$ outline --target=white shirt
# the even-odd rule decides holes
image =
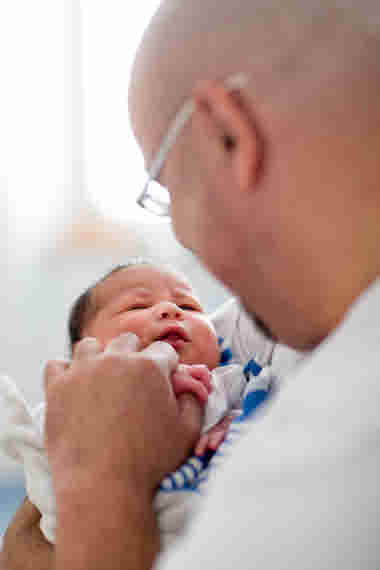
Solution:
[[[160,561],[159,570],[230,570],[238,568],[268,570],[378,570],[380,566],[380,361],[380,279],[354,305],[343,323],[309,358],[299,365],[295,374],[283,384],[265,415],[258,415],[247,424],[247,432],[236,444],[215,481],[210,494],[202,504],[202,509],[182,543]]]

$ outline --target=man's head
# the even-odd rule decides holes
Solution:
[[[198,254],[211,270],[240,296],[249,311],[256,314],[278,338],[298,348],[314,346],[336,326],[354,299],[379,273],[380,204],[379,179],[380,111],[377,98],[380,80],[377,58],[380,46],[380,7],[376,1],[330,0],[243,0],[237,3],[225,0],[168,0],[161,5],[146,32],[136,58],[130,89],[131,121],[149,167],[172,118],[186,97],[193,95],[198,108],[171,150],[159,179],[171,193],[173,225],[179,240]],[[238,92],[228,93],[221,80],[239,71],[248,74],[248,84]],[[198,85],[201,79],[212,81]]]
[[[186,279],[172,269],[159,267],[148,262],[136,262],[115,268],[80,297],[74,305],[70,317],[69,326],[72,349],[76,342],[85,336],[95,337],[104,346],[122,333],[131,332],[139,336],[142,349],[158,340],[168,342],[179,354],[180,362],[184,364],[206,364],[210,370],[216,367],[220,361],[220,352],[215,331],[190,285]]]

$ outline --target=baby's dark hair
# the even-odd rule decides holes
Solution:
[[[87,324],[89,317],[93,315],[96,309],[92,293],[98,285],[106,281],[109,277],[118,272],[138,265],[156,265],[153,260],[146,258],[134,258],[123,264],[116,265],[98,280],[86,289],[74,302],[70,311],[68,323],[69,346],[70,354],[72,357],[75,345],[82,337],[85,324]]]

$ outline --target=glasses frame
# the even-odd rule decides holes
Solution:
[[[166,204],[162,201],[152,196],[149,192],[149,187],[152,181],[157,182],[158,178],[170,152],[182,130],[191,117],[196,108],[193,99],[186,99],[184,103],[170,123],[166,136],[162,140],[158,150],[147,173],[147,177],[142,190],[138,196],[136,201],[139,206],[156,215],[162,217],[170,217],[170,201]],[[227,77],[223,82],[228,92],[232,92],[240,89],[246,86],[248,82],[248,76],[244,73],[237,73]]]

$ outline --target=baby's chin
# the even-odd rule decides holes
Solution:
[[[179,351],[179,364],[196,365],[205,365],[210,371],[216,368],[220,365],[221,355],[220,351],[209,355],[202,354],[201,352],[190,355],[182,354]]]

